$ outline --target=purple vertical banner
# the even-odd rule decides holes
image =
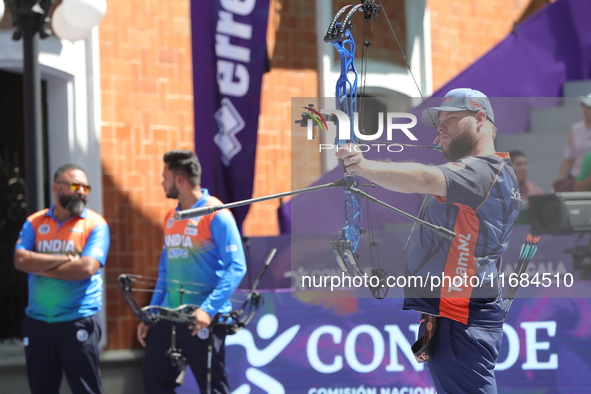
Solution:
[[[225,203],[252,198],[262,76],[267,66],[266,33],[269,8],[269,0],[191,0],[191,10],[193,65],[195,149],[203,168],[201,185]],[[249,205],[232,209],[240,229],[248,211]]]

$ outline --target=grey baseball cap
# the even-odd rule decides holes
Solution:
[[[494,123],[494,114],[488,98],[482,92],[468,88],[458,88],[452,90],[447,93],[442,101],[441,106],[437,107],[430,107],[424,110],[421,115],[421,120],[425,125],[430,126],[437,127],[439,123],[439,111],[451,112],[468,110],[471,111],[484,111],[488,119]],[[591,97],[588,99],[591,101]]]
[[[588,95],[584,97],[580,97],[580,99],[581,103],[589,107],[591,107],[591,93],[588,94]]]

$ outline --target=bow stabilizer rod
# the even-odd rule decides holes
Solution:
[[[175,212],[174,219],[178,221],[211,214],[219,210],[228,209],[274,199],[276,199],[288,196],[332,188],[336,188],[345,186],[345,182],[342,180],[332,182],[327,184],[310,187],[266,196],[259,197],[221,205],[215,205],[188,209]]]
[[[432,224],[417,217],[407,213],[401,210],[381,201],[370,195],[361,190],[351,186],[347,188],[351,193],[375,203],[391,210],[426,227],[437,234],[448,240],[452,240],[456,237],[456,233],[446,228]]]

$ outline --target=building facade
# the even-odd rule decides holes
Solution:
[[[85,167],[93,187],[89,207],[103,214],[111,227],[111,246],[105,271],[105,351],[139,348],[135,335],[136,319],[127,308],[116,284],[117,277],[123,272],[155,277],[162,241],[162,219],[175,202],[166,199],[160,185],[163,153],[172,149],[192,149],[200,131],[195,125],[193,109],[192,69],[198,67],[191,52],[190,0],[109,0],[107,16],[87,39],[72,43],[53,36],[41,41],[39,61],[44,86],[43,101],[47,177],[63,163],[72,162]],[[383,3],[400,44],[399,48],[383,15],[373,26],[366,85],[366,95],[404,97],[412,104],[414,98],[428,95],[484,54],[512,31],[515,24],[549,2],[530,0],[458,0],[451,3],[433,0],[394,0]],[[325,30],[335,12],[347,2],[339,0],[271,0],[267,38],[271,69],[263,77],[254,197],[305,187],[335,163],[324,163],[319,156],[304,156],[291,147],[291,97],[332,97],[338,70],[334,49],[323,41]],[[11,90],[2,90],[2,117],[19,109],[12,106],[22,80],[22,43],[11,40],[10,14],[0,23],[0,75]],[[21,133],[22,116],[17,113],[11,123],[5,120],[0,153],[4,182],[13,186],[23,177],[23,138],[8,138]],[[279,233],[276,215],[278,200],[252,205],[243,229],[244,236],[273,236]],[[21,273],[15,272],[8,252],[2,258],[2,269],[6,271],[2,305],[24,306],[26,296]],[[18,338],[19,313],[11,309],[12,320],[2,318],[1,359],[11,338]],[[11,251],[13,241],[6,241],[2,250]],[[6,222],[0,222],[8,232]]]

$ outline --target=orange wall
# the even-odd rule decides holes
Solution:
[[[136,319],[128,310],[116,285],[118,274],[127,273],[155,276],[162,243],[162,222],[165,212],[176,204],[166,199],[161,187],[162,155],[170,149],[192,149],[194,145],[193,126],[193,108],[189,11],[189,0],[160,1],[156,0],[110,0],[108,14],[99,26],[102,102],[102,127],[101,150],[104,190],[104,213],[111,229],[111,242],[106,271],[108,349],[133,348]]]
[[[271,71],[265,74],[263,80],[256,164],[255,171],[254,197],[278,193],[307,186],[321,174],[319,156],[309,157],[292,156],[291,130],[294,119],[291,119],[291,97],[318,97],[317,52],[315,26],[315,6],[313,0],[284,0],[271,2],[267,37]],[[277,213],[280,200],[272,200],[251,205],[243,230],[244,234],[250,236],[278,234]],[[292,161],[298,159],[298,178],[291,179]]]
[[[519,21],[524,14],[531,14],[551,1],[527,0],[456,0],[452,1],[428,0],[431,19],[432,61],[433,75],[433,90],[435,91],[491,49],[503,39],[512,31],[514,22]]]

